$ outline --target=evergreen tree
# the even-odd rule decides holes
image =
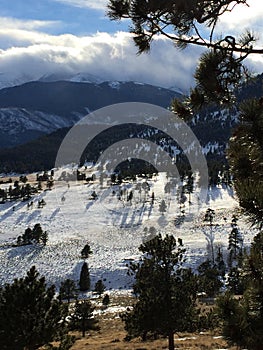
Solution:
[[[162,214],[163,215],[165,214],[163,213],[167,211],[167,206],[164,200],[162,200],[159,206],[159,210]]]
[[[45,278],[40,277],[34,266],[27,273],[26,278],[16,279],[12,284],[8,284],[4,287],[0,289],[0,348],[4,350],[22,350],[20,349],[34,350],[66,334],[67,330],[65,324],[65,319],[67,315],[67,306],[58,301],[55,297],[55,286],[46,287]]]
[[[47,231],[43,231],[40,238],[44,246],[47,244],[48,239],[48,235]]]
[[[92,253],[92,251],[88,242],[84,247],[81,252],[81,258],[84,259],[88,259],[89,257]]]
[[[34,225],[33,229],[32,229],[29,227],[26,229],[23,235],[18,237],[17,240],[17,244],[20,245],[26,245],[35,243],[39,243],[42,242],[45,246],[48,240],[48,235],[46,231],[43,231],[42,227],[41,227],[40,223],[38,223]]]
[[[263,254],[263,233],[261,232],[255,237],[251,247],[250,253],[245,259],[241,274],[244,276],[244,284],[245,290],[241,299],[237,299],[229,292],[218,299],[218,313],[223,323],[223,335],[230,344],[235,344],[238,346],[247,348],[249,350],[258,350],[262,349],[263,339]]]
[[[218,246],[217,249],[215,261],[216,265],[217,268],[221,277],[224,278],[225,276],[226,270],[226,266],[223,255],[222,248],[221,246]]]
[[[90,277],[89,270],[87,262],[84,262],[82,266],[80,275],[79,286],[80,291],[86,291],[90,290]]]
[[[193,193],[194,187],[194,179],[193,174],[194,173],[190,172],[187,177],[186,185],[184,187],[184,192],[188,194],[189,196],[188,201],[190,205],[191,203],[191,193]]]
[[[228,155],[229,161],[234,179],[234,187],[239,200],[240,205],[248,212],[253,223],[257,223],[261,228],[263,225],[263,170],[262,166],[263,162],[263,154],[262,150],[263,146],[263,111],[262,98],[260,99],[254,99],[242,102],[239,107],[240,109],[240,118],[241,122],[235,130],[233,136],[230,140]]]
[[[204,292],[210,297],[214,297],[219,291],[223,284],[220,280],[220,274],[218,270],[214,264],[211,261],[207,260],[200,264],[198,268],[198,273],[199,273],[198,277],[199,283],[199,290],[200,292]]]
[[[99,294],[100,297],[102,295],[106,288],[101,279],[99,280],[95,283],[95,286],[94,291]]]
[[[70,303],[70,299],[76,299],[77,295],[77,289],[74,281],[70,279],[66,279],[65,281],[61,282],[59,293],[59,298],[62,300],[66,299],[68,302],[69,303]]]
[[[243,294],[244,290],[244,285],[242,277],[241,268],[238,266],[233,266],[235,267],[231,267],[228,274],[227,283],[228,290],[233,294],[238,295]]]
[[[185,249],[178,245],[174,237],[166,235],[164,238],[159,234],[152,239],[142,244],[139,248],[143,255],[139,263],[130,265],[129,273],[135,275],[135,283],[133,287],[137,300],[132,310],[122,315],[122,318],[125,323],[125,328],[130,336],[141,336],[144,340],[148,334],[160,334],[168,337],[169,341],[169,350],[174,350],[174,332],[181,331],[192,330],[195,317],[195,311],[194,307],[196,292],[195,280],[191,271],[182,268],[184,257]]]
[[[237,223],[237,219],[235,215],[234,214],[231,225],[232,229],[229,235],[229,240],[228,238],[229,245],[228,243],[229,257],[229,266],[232,267],[232,265],[233,261],[237,261],[238,255],[239,257],[242,253],[243,239],[238,227]]]
[[[79,330],[82,332],[82,336],[85,337],[85,332],[90,329],[94,330],[98,329],[97,322],[93,315],[93,310],[94,312],[95,306],[94,308],[89,300],[83,300],[81,301],[76,301],[73,314],[70,317],[70,328],[73,330]]]
[[[103,298],[102,303],[104,306],[108,306],[110,302],[110,298],[108,294],[105,294]]]
[[[213,230],[214,224],[215,212],[213,209],[209,208],[206,211],[204,219],[204,221],[209,223],[209,232],[205,231],[204,232],[206,238],[208,243],[208,251],[211,251],[211,255],[212,263],[215,264],[215,260],[214,243],[214,239],[215,239]]]

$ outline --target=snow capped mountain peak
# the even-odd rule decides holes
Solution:
[[[35,80],[35,77],[32,75],[25,74],[17,75],[16,73],[12,73],[8,74],[6,73],[0,72],[0,89],[6,88],[8,87],[12,87],[24,84],[24,83]]]
[[[63,72],[59,73],[49,74],[42,76],[38,81],[45,82],[66,81],[84,83],[92,83],[99,84],[105,81],[101,78],[87,72],[72,73],[66,72]]]
[[[76,82],[83,82],[99,84],[105,81],[101,78],[92,74],[88,73],[85,73],[81,72],[73,76],[69,79],[69,81]]]

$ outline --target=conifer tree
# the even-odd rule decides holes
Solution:
[[[209,232],[205,231],[204,232],[206,238],[208,243],[208,250],[211,250],[211,254],[212,264],[216,263],[215,262],[214,242],[214,238],[215,239],[213,230],[214,224],[215,212],[213,209],[209,208],[206,211],[204,219],[204,221],[209,223]]]
[[[122,315],[126,330],[131,337],[136,336],[141,336],[144,340],[149,333],[167,336],[169,340],[169,350],[174,350],[174,332],[179,331],[184,331],[192,329],[195,316],[195,312],[194,308],[196,289],[193,276],[191,272],[182,268],[185,249],[179,245],[174,237],[166,235],[163,239],[160,234],[142,244],[139,249],[143,255],[139,263],[130,265],[129,273],[135,276],[134,290],[137,300],[132,310]]]
[[[84,259],[88,259],[89,257],[92,253],[92,251],[88,242],[84,247],[81,252],[81,258]]]
[[[106,288],[101,279],[99,280],[95,283],[95,286],[94,291],[99,294],[100,297],[102,295]]]
[[[55,286],[46,287],[45,277],[40,277],[34,266],[27,273],[26,277],[14,280],[13,284],[8,284],[0,289],[0,348],[3,350],[22,350],[20,349],[34,350],[66,334],[67,330],[65,324],[65,319],[67,315],[67,306],[63,304],[55,298]]]
[[[159,210],[162,214],[163,216],[164,214],[167,210],[167,206],[164,200],[162,200],[159,206]]]
[[[234,260],[236,263],[238,258],[242,253],[243,241],[243,239],[237,224],[237,219],[235,215],[234,214],[231,224],[232,229],[229,235],[228,243],[229,257],[229,265],[231,269]]]
[[[90,290],[90,277],[89,270],[87,262],[84,262],[82,266],[80,275],[79,286],[80,291],[86,291]]]
[[[83,300],[81,301],[76,301],[73,314],[70,317],[70,326],[72,330],[79,330],[82,332],[82,336],[85,337],[85,332],[90,329],[94,329],[92,330],[98,329],[97,322],[93,315],[93,312],[95,308],[91,303],[90,300]]]
[[[241,299],[237,299],[229,292],[218,299],[218,313],[223,323],[223,335],[229,343],[252,350],[258,350],[262,349],[263,339],[263,257],[262,253],[263,249],[263,233],[261,232],[256,235],[251,246],[250,254],[245,259],[242,270],[242,274],[244,277],[244,284],[245,290]]]
[[[105,294],[103,298],[102,303],[104,306],[108,306],[110,302],[110,298],[108,294]]]
[[[199,273],[198,277],[199,281],[199,288],[200,292],[205,292],[209,297],[213,297],[218,293],[220,289],[223,285],[221,281],[220,280],[220,275],[219,271],[216,267],[210,260],[207,260],[200,264],[198,268],[198,273]]]
[[[74,281],[70,279],[66,279],[65,281],[61,282],[59,293],[59,298],[62,300],[66,299],[68,302],[69,304],[71,299],[76,299],[77,295],[77,289]]]

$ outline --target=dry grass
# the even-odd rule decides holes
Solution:
[[[138,338],[128,342],[124,340],[126,334],[123,323],[119,317],[118,313],[106,313],[98,317],[100,329],[99,331],[91,331],[87,333],[85,338],[81,338],[80,333],[75,333],[77,340],[71,350],[151,350],[168,349],[168,340],[165,338],[143,342]],[[234,348],[229,348],[227,344],[219,334],[213,334],[210,332],[205,333],[185,334],[175,335],[175,348],[185,350],[204,350],[227,349],[236,349]],[[111,306],[119,305],[126,306],[131,304],[132,300],[128,297],[116,297],[111,300]]]
[[[100,321],[100,331],[88,333],[85,338],[81,338],[77,333],[78,339],[71,350],[146,350],[168,349],[168,344],[167,339],[161,339],[143,342],[139,339],[134,339],[130,342],[124,341],[125,336],[126,334],[123,327],[123,324],[120,319],[113,316],[110,318],[103,317]],[[191,349],[195,350],[199,349],[203,350],[222,349],[227,349],[227,343],[221,338],[217,338],[215,335],[207,333],[208,334],[182,334],[180,338],[177,334],[175,337],[175,343],[176,349],[180,349],[184,350]]]

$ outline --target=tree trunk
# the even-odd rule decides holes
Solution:
[[[83,317],[82,322],[82,337],[86,337],[85,336],[86,326],[85,328],[86,325],[85,318],[86,317],[82,316]]]
[[[170,332],[168,338],[169,336],[169,348],[168,346],[169,350],[174,350],[174,333],[172,332]]]

